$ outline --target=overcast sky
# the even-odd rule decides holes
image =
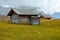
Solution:
[[[60,0],[0,0],[0,5],[4,7],[7,7],[12,6],[13,7],[18,6],[16,7],[23,6],[29,6],[38,7],[43,11],[47,13],[51,13],[51,14],[56,11],[58,11],[59,13],[60,9]]]

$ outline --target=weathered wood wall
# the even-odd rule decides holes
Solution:
[[[23,23],[29,23],[29,17],[27,16],[20,16],[20,22]]]
[[[40,18],[31,18],[31,24],[40,24]]]
[[[40,22],[40,18],[36,17],[35,19],[33,16],[33,18],[29,16],[18,16],[18,15],[14,13],[11,17],[11,22],[14,23],[20,24],[21,23],[28,23],[35,24],[39,24]]]

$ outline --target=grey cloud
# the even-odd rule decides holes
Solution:
[[[7,5],[11,6],[9,5],[18,6],[24,6],[22,5],[31,6],[36,6],[37,4],[38,2],[39,4],[39,0],[0,0],[0,5]]]

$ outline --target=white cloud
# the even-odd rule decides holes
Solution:
[[[0,2],[0,6],[1,5],[4,7],[8,7],[12,6],[12,7],[17,6],[21,6],[24,5],[22,6],[26,5],[29,6],[40,7],[41,10],[47,13],[49,12],[51,14],[55,11],[60,11],[60,0],[1,0]]]
[[[14,9],[15,6],[3,5],[0,6],[8,8],[11,7],[13,7]]]
[[[47,13],[48,11],[51,15],[52,14],[56,11],[59,12],[60,10],[60,0],[43,0],[39,3],[38,4],[37,6],[41,8],[42,10],[43,11]]]
[[[5,5],[0,5],[3,7],[9,7],[11,6]]]

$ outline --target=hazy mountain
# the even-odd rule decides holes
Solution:
[[[8,11],[9,13],[10,8],[0,6],[0,15],[2,15],[7,16]]]
[[[56,12],[50,16],[54,17],[52,18],[60,18],[60,12]]]

